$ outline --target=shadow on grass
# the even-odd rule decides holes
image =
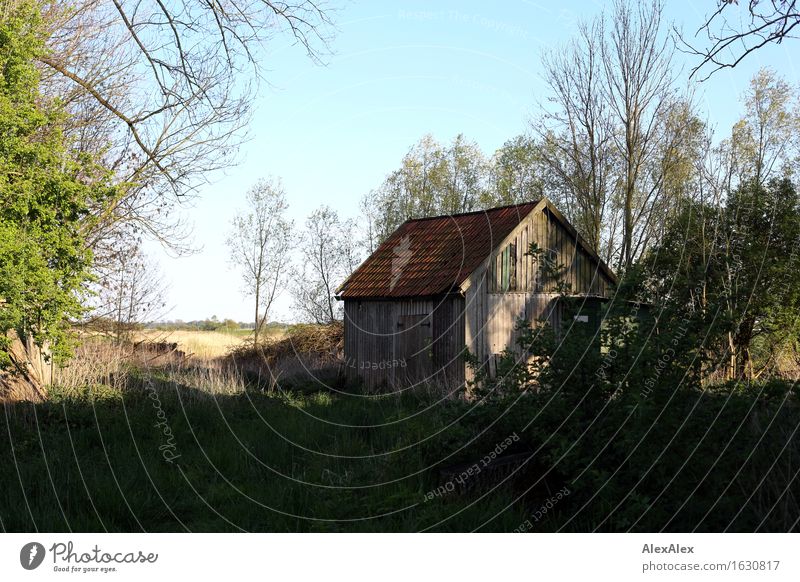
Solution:
[[[476,504],[474,495],[457,495],[426,502],[425,493],[438,485],[438,465],[478,455],[481,439],[464,448],[467,438],[447,427],[467,409],[459,402],[426,409],[426,403],[409,397],[358,398],[323,391],[266,395],[255,389],[232,395],[211,395],[158,374],[146,379],[137,374],[128,378],[124,392],[101,385],[66,394],[54,389],[50,402],[6,404],[3,411],[3,432],[7,445],[0,450],[4,470],[0,482],[0,524],[4,531],[412,531],[427,529],[465,531],[489,522],[489,529],[513,530],[525,515],[521,506],[514,508],[512,490],[502,486]]]
[[[0,527],[4,531],[524,531],[790,531],[798,529],[800,451],[796,395],[787,397],[786,386],[772,386],[773,394],[742,394],[733,389],[712,393],[687,390],[670,398],[633,402],[620,397],[600,412],[582,416],[580,409],[544,394],[490,404],[432,400],[417,394],[369,397],[325,390],[268,394],[249,389],[236,394],[214,396],[158,372],[148,379],[133,373],[123,391],[100,385],[68,393],[54,390],[50,402],[8,404],[3,408],[0,487]]]

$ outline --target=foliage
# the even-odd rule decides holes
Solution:
[[[548,100],[530,126],[539,143],[546,182],[569,220],[608,263],[627,268],[657,239],[660,222],[653,217],[668,215],[676,202],[686,195],[697,157],[697,141],[706,129],[695,112],[691,96],[679,91],[673,58],[674,46],[662,28],[663,4],[660,0],[635,1],[617,0],[610,11],[579,25],[577,33],[568,44],[544,51],[542,64],[548,89]]]
[[[243,290],[246,295],[254,298],[254,343],[258,345],[259,333],[268,320],[273,303],[288,281],[289,253],[293,235],[293,222],[285,217],[288,207],[285,194],[278,180],[261,180],[248,190],[246,197],[247,208],[234,217],[231,231],[226,241],[233,266],[240,271],[243,283]]]
[[[494,519],[489,528],[510,531],[523,520],[522,509],[502,510],[514,500],[508,491],[500,492],[477,506],[470,497],[455,496],[439,502],[424,502],[424,493],[438,484],[427,469],[431,462],[455,462],[465,458],[447,434],[418,443],[460,409],[459,403],[418,413],[429,402],[397,397],[364,399],[328,393],[265,395],[254,390],[242,395],[211,395],[177,384],[165,375],[151,376],[153,390],[147,390],[144,376],[135,374],[124,392],[100,385],[69,393],[53,390],[53,401],[34,410],[21,405],[0,421],[5,435],[10,429],[22,481],[0,477],[0,518],[6,531],[31,531],[35,526],[50,531],[132,531],[140,526],[148,531],[414,531],[429,528],[439,531],[463,531]],[[159,416],[169,424],[171,441],[154,425]],[[171,442],[177,457],[171,464],[161,454]],[[53,471],[54,488],[40,479],[48,467]],[[0,461],[11,463],[11,447],[2,447]],[[32,501],[33,515],[26,513],[21,495]],[[129,415],[126,422],[118,422],[125,410]],[[449,519],[458,508],[463,510],[456,519]],[[73,438],[62,437],[66,428]],[[37,433],[44,439],[39,449]],[[120,487],[113,486],[115,474]],[[60,502],[66,512],[56,509]],[[202,497],[193,488],[202,488]]]
[[[490,189],[484,196],[486,205],[504,205],[521,203],[540,198],[544,195],[544,185],[541,168],[542,163],[540,150],[535,142],[531,137],[520,135],[506,141],[495,153],[490,162]]]
[[[742,185],[751,180],[762,187],[770,180],[782,176],[792,178],[800,156],[800,143],[796,140],[800,131],[800,102],[795,89],[771,69],[761,68],[752,78],[744,95],[744,116],[734,125],[730,142],[738,182]]]
[[[576,322],[570,315],[582,311],[581,299],[568,300],[561,330],[553,330],[548,323],[518,323],[518,349],[504,352],[494,377],[478,366],[470,422],[490,428],[494,435],[516,432],[531,449],[532,473],[527,476],[527,492],[543,482],[570,487],[570,498],[536,528],[542,531],[790,531],[800,524],[800,506],[789,492],[800,453],[795,436],[800,392],[796,385],[775,380],[763,383],[739,382],[711,385],[701,383],[703,365],[699,359],[706,322],[699,316],[666,317],[665,310],[635,302],[645,279],[643,273],[624,281],[612,303],[605,308],[603,325],[598,329]]]
[[[389,236],[401,223],[410,218],[459,213],[533,200],[542,195],[542,185],[539,173],[537,150],[533,141],[523,135],[508,140],[489,160],[476,144],[459,133],[448,146],[439,143],[430,135],[423,136],[404,156],[400,168],[390,173],[381,185],[362,200],[362,208],[367,218],[370,242],[367,246],[371,248]]]
[[[303,275],[291,284],[295,307],[304,321],[322,324],[331,323],[342,318],[342,309],[335,297],[335,291],[356,268],[360,262],[353,235],[354,223],[350,220],[341,220],[337,212],[328,206],[322,206],[314,211],[306,220],[305,231],[300,239],[301,263],[298,269]]]
[[[46,343],[57,357],[63,357],[68,351],[68,320],[79,316],[82,311],[78,294],[87,280],[92,257],[83,236],[84,230],[91,221],[88,215],[90,207],[100,204],[112,195],[105,172],[86,156],[74,157],[66,146],[62,131],[65,115],[60,103],[44,98],[39,91],[39,75],[32,59],[44,52],[38,2],[18,2],[0,21],[0,366],[8,365],[8,332],[15,329],[20,336],[32,335],[38,345]]]
[[[80,390],[54,390],[51,403],[11,405],[0,426],[14,446],[0,448],[0,461],[16,469],[0,476],[0,518],[6,531],[135,531],[514,531],[556,490],[567,486],[572,493],[535,525],[535,531],[788,531],[797,527],[800,511],[790,489],[800,454],[795,438],[798,391],[785,383],[753,385],[730,384],[709,392],[686,386],[673,391],[666,382],[646,397],[634,388],[594,403],[578,381],[481,402],[441,401],[410,392],[366,398],[311,386],[302,394],[287,392],[269,396],[256,389],[208,392],[192,377],[154,369],[130,371],[126,386],[92,385]],[[473,492],[460,491],[426,500],[426,494],[441,485],[438,468],[476,462],[511,435],[518,435],[519,447],[509,453],[528,453],[527,462],[507,480]],[[168,434],[153,423],[166,423]]]
[[[728,377],[753,377],[773,367],[781,352],[795,347],[800,329],[800,272],[797,267],[800,238],[800,197],[788,178],[761,186],[755,181],[746,182],[730,196],[722,207],[694,204],[686,206],[642,267],[647,273],[646,287],[659,313],[660,324],[667,329],[685,318],[699,323],[697,342],[693,350],[728,367]],[[754,365],[751,354],[755,342],[764,339],[761,361]]]
[[[202,320],[183,321],[183,320],[149,322],[147,326],[152,329],[165,330],[177,330],[192,331],[196,330],[209,331],[222,331],[253,330],[253,322],[238,322],[229,318],[220,321],[217,316],[213,316]],[[282,329],[284,325],[274,322],[265,323],[264,329]]]
[[[571,289],[570,284],[564,281],[564,275],[567,269],[566,265],[561,264],[556,262],[551,252],[541,247],[534,240],[529,246],[525,253],[525,256],[531,256],[533,265],[539,274],[542,290],[553,291],[563,296],[567,294]]]
[[[327,41],[332,37],[332,11],[314,0],[287,2],[230,0],[223,3],[188,0],[134,2],[97,0],[40,1],[48,51],[37,55],[45,93],[62,96],[72,117],[64,129],[78,151],[103,159],[106,168],[113,168],[115,180],[127,186],[118,190],[113,204],[92,208],[97,220],[89,238],[99,263],[114,259],[116,241],[131,235],[144,235],[171,247],[172,252],[185,252],[189,244],[180,211],[181,204],[216,174],[236,163],[239,146],[246,140],[253,100],[263,72],[260,52],[275,36],[287,35],[316,63],[327,53]]]

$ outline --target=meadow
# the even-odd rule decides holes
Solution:
[[[0,459],[16,470],[4,473],[0,504],[0,526],[6,531],[413,531],[427,528],[459,531],[468,523],[502,529],[515,528],[525,517],[518,511],[502,511],[514,499],[509,491],[482,503],[458,496],[443,503],[426,503],[424,493],[437,486],[435,464],[443,450],[451,448],[454,461],[466,457],[440,423],[460,408],[457,403],[441,404],[406,395],[366,399],[322,391],[267,394],[240,378],[215,368],[127,368],[110,362],[105,382],[85,387],[53,388],[48,403],[7,405],[3,421],[12,446],[0,453]],[[447,520],[458,509],[457,519]]]
[[[151,329],[146,329],[135,334],[134,341],[165,342],[174,342],[178,344],[178,349],[192,357],[207,360],[223,356],[232,348],[242,345],[253,333],[249,330],[221,331],[177,330],[164,331]]]
[[[647,400],[620,398],[599,409],[573,405],[571,392],[556,400],[548,393],[519,395],[512,399],[473,401],[423,388],[382,395],[368,394],[342,383],[291,382],[292,389],[262,381],[227,364],[224,357],[178,361],[118,353],[107,343],[84,344],[60,385],[51,387],[47,403],[6,403],[0,428],[11,445],[0,449],[0,528],[4,531],[507,531],[794,531],[800,518],[797,480],[800,455],[796,385],[784,382],[718,386],[713,390],[688,388],[667,396],[654,392]],[[221,338],[190,335],[184,341],[219,345]]]

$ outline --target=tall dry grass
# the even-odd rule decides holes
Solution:
[[[82,340],[73,357],[63,365],[54,368],[52,384],[67,390],[83,389],[87,386],[98,385],[106,385],[118,388],[123,388],[126,362],[130,362],[131,352],[129,347],[122,346],[98,337],[87,337]]]
[[[186,365],[169,365],[162,370],[172,386],[183,388],[186,394],[197,397],[212,396],[234,396],[244,393],[246,389],[246,382],[241,371],[225,364],[218,359],[201,361],[196,360]]]
[[[246,384],[241,371],[225,363],[221,358],[210,356],[185,358],[173,353],[162,353],[144,348],[135,349],[130,345],[118,345],[101,337],[87,337],[82,341],[75,354],[65,365],[54,370],[52,384],[65,394],[79,394],[94,386],[104,386],[119,392],[141,388],[145,385],[160,390],[180,388],[187,397],[226,396],[244,393]],[[213,340],[205,344],[219,350],[220,341],[215,344]],[[196,335],[209,332],[188,332]],[[137,381],[131,382],[132,373]],[[214,353],[212,348],[207,353]]]
[[[224,356],[232,349],[245,343],[246,339],[241,336],[215,331],[208,331],[178,330],[172,331],[144,330],[135,334],[134,341],[165,342],[173,342],[178,344],[178,349],[184,352],[188,357],[204,360],[209,360]]]
[[[74,357],[63,366],[54,370],[52,383],[62,393],[80,395],[88,389],[110,389],[119,393],[153,386],[158,390],[179,388],[185,397],[231,396],[244,393],[248,386],[270,393],[280,389],[304,388],[313,389],[336,385],[341,381],[341,368],[337,352],[341,347],[341,330],[335,327],[297,326],[288,337],[274,336],[271,341],[255,350],[245,337],[213,331],[168,331],[147,330],[137,333],[134,342],[120,345],[100,335],[84,335]],[[164,343],[177,344],[175,350],[165,349]]]

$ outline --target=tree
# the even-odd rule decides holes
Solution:
[[[581,233],[609,260],[613,259],[619,267],[630,267],[657,236],[661,222],[652,219],[668,211],[674,203],[670,197],[681,190],[676,183],[676,164],[685,159],[682,150],[690,145],[697,127],[692,111],[691,100],[679,95],[674,83],[673,48],[661,27],[663,7],[660,0],[637,3],[616,0],[610,13],[580,27],[578,35],[567,48],[543,54],[545,77],[551,89],[550,104],[532,125],[541,142],[541,154],[551,175],[549,180],[564,197],[563,205]]]
[[[321,324],[331,323],[341,318],[341,309],[334,295],[336,289],[357,266],[359,259],[352,234],[354,227],[353,221],[341,220],[336,211],[325,205],[316,210],[307,218],[301,246],[302,276],[294,286],[295,307],[304,319]]]
[[[725,219],[725,276],[722,281],[728,316],[732,323],[729,335],[730,353],[735,376],[752,378],[754,374],[751,355],[754,340],[760,335],[787,329],[798,330],[798,314],[800,310],[800,296],[797,292],[800,280],[796,263],[800,249],[800,200],[793,184],[787,178],[762,185],[754,181],[744,184],[731,195],[727,203]]]
[[[143,252],[139,246],[132,246],[124,253],[119,253],[115,268],[104,271],[102,280],[97,281],[96,304],[87,323],[91,327],[103,326],[106,321],[110,323],[108,331],[117,343],[132,342],[132,332],[141,327],[146,323],[162,317],[166,306],[166,297],[167,289],[163,282],[163,276],[157,266]]]
[[[93,252],[98,270],[115,268],[118,240],[142,236],[159,241],[173,251],[182,253],[191,251],[186,227],[180,219],[179,205],[213,177],[215,171],[234,165],[239,146],[246,137],[253,99],[263,72],[263,47],[283,32],[304,49],[312,60],[319,62],[325,56],[332,29],[329,8],[317,0],[290,2],[267,0],[194,1],[130,0],[40,0],[37,4],[42,16],[46,48],[35,55],[41,66],[43,93],[60,98],[69,116],[63,132],[75,151],[92,155],[112,171],[116,187],[114,198],[101,205],[90,205],[92,220],[83,226],[86,241]]]
[[[745,113],[743,117],[733,128],[731,143],[739,181],[743,183],[751,179],[762,186],[775,176],[789,174],[798,160],[798,134],[800,134],[800,105],[797,94],[791,86],[770,69],[762,68],[753,77],[744,96]]]
[[[63,128],[69,118],[59,103],[40,94],[40,77],[33,59],[45,53],[39,10],[36,2],[23,0],[4,4],[0,14],[0,169],[0,368],[21,364],[10,353],[10,332],[15,331],[20,338],[31,338],[40,346],[47,344],[58,359],[67,355],[70,341],[69,322],[82,314],[80,296],[89,278],[92,255],[86,246],[82,228],[89,220],[89,208],[102,205],[117,194],[111,185],[108,173],[89,156],[76,157],[65,146]]]
[[[775,363],[781,349],[796,341],[800,328],[800,270],[796,267],[800,256],[800,199],[794,186],[788,179],[774,180],[763,186],[754,181],[743,184],[719,207],[694,203],[686,205],[676,221],[671,223],[660,242],[644,261],[655,312],[660,314],[660,327],[665,330],[676,330],[688,316],[703,324],[696,338],[698,347],[714,352],[726,367],[730,378],[752,378]],[[758,341],[770,347],[754,366],[752,352]]]
[[[290,261],[289,252],[291,247],[293,223],[285,217],[289,205],[279,180],[261,180],[248,190],[246,197],[247,209],[234,217],[230,234],[226,242],[233,265],[241,271],[245,294],[254,298],[254,345],[258,347],[260,332],[267,322],[273,303],[286,284]]]
[[[544,189],[541,154],[540,150],[536,143],[528,136],[521,135],[508,140],[495,153],[490,163],[490,183],[482,201],[483,205],[503,205],[520,203],[540,198],[544,195]]]
[[[444,146],[429,135],[424,136],[412,146],[402,160],[400,168],[390,173],[379,187],[368,194],[362,202],[362,208],[374,243],[381,243],[406,219],[465,212],[492,205],[487,194],[490,171],[490,166],[477,144],[458,134],[448,146]]]
[[[657,165],[657,147],[666,130],[665,124],[676,101],[672,58],[673,52],[668,40],[662,35],[661,26],[663,6],[659,0],[638,4],[635,9],[630,3],[619,0],[614,5],[613,21],[608,41],[602,45],[602,52],[606,98],[619,129],[614,134],[616,148],[620,154],[622,169],[620,198],[622,207],[622,247],[618,263],[628,267],[646,247],[648,218],[662,191],[662,176]]]
[[[486,186],[486,178],[488,174],[488,165],[481,150],[475,142],[469,141],[461,134],[457,134],[449,148],[443,151],[444,172],[442,192],[438,194],[439,200],[436,205],[444,214],[452,214],[471,211],[478,208],[482,200]]]
[[[613,139],[614,128],[609,107],[605,99],[604,70],[602,59],[603,22],[599,20],[589,24],[584,23],[579,26],[578,35],[567,47],[544,52],[542,59],[545,79],[551,90],[551,109],[543,111],[542,116],[533,122],[533,129],[541,141],[541,156],[549,175],[548,186],[563,199],[568,218],[592,246],[608,256],[612,241],[602,242],[602,231],[613,194],[616,160]]]
[[[363,234],[359,241],[359,245],[369,256],[373,253],[382,239],[379,238],[381,230],[379,222],[381,218],[381,210],[378,206],[378,195],[375,191],[371,191],[363,196],[359,202],[359,208],[360,212],[357,225]]]
[[[711,70],[703,79],[708,79],[712,74],[721,69],[734,67],[753,52],[771,43],[780,44],[784,39],[793,37],[793,31],[800,23],[800,7],[797,0],[747,0],[747,9],[750,15],[749,24],[741,26],[742,18],[727,18],[738,4],[738,0],[717,0],[717,7],[695,34],[695,38],[702,30],[706,33],[710,46],[703,48],[697,48],[681,37],[686,52],[701,58],[701,62],[692,69],[692,77],[709,64]]]

